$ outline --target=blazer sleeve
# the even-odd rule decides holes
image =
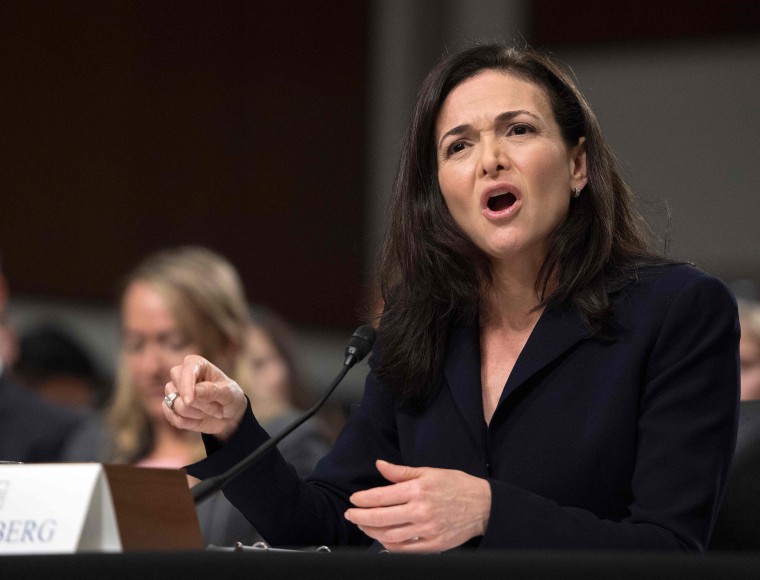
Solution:
[[[258,463],[243,472],[223,487],[224,494],[245,516],[272,546],[341,545],[370,545],[373,541],[343,516],[350,506],[349,497],[354,491],[387,484],[373,464],[377,457],[400,462],[392,398],[389,391],[374,379],[370,372],[360,406],[355,407],[330,453],[319,462],[313,474],[305,479],[299,478],[295,470],[276,449],[264,455]],[[222,445],[213,437],[204,435],[208,458],[186,468],[189,474],[201,479],[224,472],[243,459],[270,437],[254,418],[250,405],[238,430],[226,444]]]
[[[718,279],[700,275],[689,279],[665,306],[660,329],[651,347],[640,397],[637,430],[637,445],[631,489],[633,497],[628,516],[620,521],[602,520],[589,511],[564,506],[503,481],[491,481],[492,505],[489,523],[481,547],[523,548],[672,549],[704,552],[722,496],[735,441],[738,411],[738,322],[735,299]]]

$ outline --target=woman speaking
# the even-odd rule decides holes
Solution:
[[[486,548],[705,550],[719,504],[735,440],[739,389],[737,355],[739,335],[735,300],[722,282],[689,265],[672,262],[651,252],[646,229],[595,117],[568,73],[549,57],[531,49],[486,44],[448,55],[430,72],[418,96],[402,153],[379,272],[384,303],[362,403],[352,414],[332,450],[308,480],[300,480],[275,451],[225,486],[225,493],[271,544],[286,546],[324,544],[379,545],[393,552],[437,552],[464,545]],[[204,433],[208,457],[188,470],[199,479],[225,471],[267,439],[239,386],[204,358],[191,356],[172,370],[164,413],[171,425]]]

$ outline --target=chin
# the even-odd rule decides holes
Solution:
[[[166,420],[163,414],[162,406],[163,404],[163,398],[159,399],[151,399],[143,402],[143,406],[147,415],[151,422],[157,422]]]

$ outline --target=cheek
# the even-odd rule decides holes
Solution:
[[[259,376],[262,387],[269,391],[279,391],[286,383],[286,370],[282,364],[271,362],[262,371]]]
[[[533,167],[533,174],[537,183],[540,185],[540,190],[556,194],[562,194],[563,199],[567,193],[568,201],[571,192],[570,181],[571,174],[569,162],[565,154],[559,151],[551,151],[542,156],[538,156],[538,160]]]
[[[287,387],[288,381],[288,374],[286,369],[284,365],[278,364],[273,371],[273,375],[272,380],[274,385],[276,385],[278,389],[283,389]]]
[[[141,356],[136,354],[124,354],[123,361],[125,366],[134,383],[139,387],[144,383],[144,378],[147,373],[147,368]]]
[[[461,216],[467,209],[470,198],[467,189],[465,180],[454,171],[449,170],[445,172],[439,172],[439,185],[443,198],[445,204],[449,212],[456,221],[461,224]]]
[[[540,199],[541,210],[544,215],[553,222],[561,222],[569,212],[571,195],[570,176],[567,165],[563,163],[564,159],[552,158],[546,162],[538,163],[533,166],[533,183],[536,197]]]

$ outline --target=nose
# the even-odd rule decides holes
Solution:
[[[149,378],[155,378],[164,373],[166,365],[161,350],[157,345],[149,344],[140,352],[135,361],[136,370],[144,377]]]
[[[481,177],[491,176],[495,176],[506,169],[509,165],[509,161],[506,152],[496,138],[488,137],[481,140],[482,145],[480,163],[480,173]]]

